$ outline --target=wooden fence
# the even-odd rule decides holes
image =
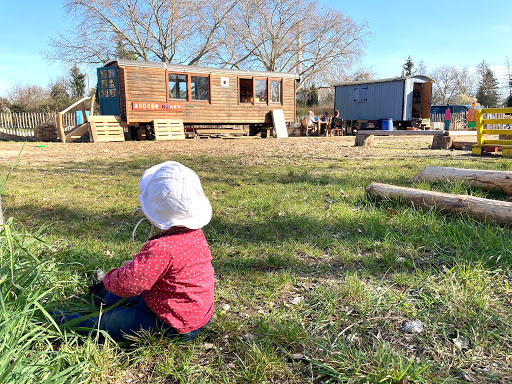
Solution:
[[[16,136],[26,138],[34,137],[34,131],[36,126],[44,124],[56,124],[57,112],[47,113],[38,113],[32,112],[22,113],[0,112],[0,132],[12,136]],[[74,112],[63,114],[63,120],[66,132],[70,130],[75,126],[75,117]]]
[[[466,129],[467,125],[467,112],[460,112],[458,113],[451,113],[450,120],[450,130],[461,130]],[[430,119],[430,125],[431,129],[440,130],[444,130],[444,120],[445,116],[443,112],[442,114],[431,114]]]

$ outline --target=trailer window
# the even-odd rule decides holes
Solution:
[[[187,100],[187,75],[177,74],[168,74],[168,79],[169,99]]]
[[[192,75],[191,78],[191,100],[202,101],[209,101],[210,86],[209,77]]]
[[[281,81],[270,80],[270,102],[275,103],[281,103]]]
[[[267,82],[266,78],[265,80],[255,80],[255,101],[259,103],[267,103],[268,99]]]
[[[241,103],[252,103],[253,101],[253,79],[239,79],[240,104]]]
[[[367,99],[368,87],[355,87],[354,90],[354,102],[359,103],[363,103],[367,102]]]

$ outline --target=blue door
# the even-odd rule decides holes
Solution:
[[[98,90],[100,110],[100,115],[115,115],[120,116],[120,102],[119,93],[118,72],[116,67],[104,67],[102,68],[98,68],[97,72],[98,80]]]

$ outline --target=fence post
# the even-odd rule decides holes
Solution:
[[[476,132],[477,130],[477,144],[479,145],[483,145],[484,136],[483,131],[483,110],[481,109],[477,109],[479,110],[475,110]]]
[[[63,119],[62,112],[58,112],[57,117],[57,130],[62,143],[66,143],[66,139],[63,126]]]

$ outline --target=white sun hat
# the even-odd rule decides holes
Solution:
[[[198,229],[208,224],[212,216],[212,208],[210,203],[203,191],[199,177],[193,170],[175,161],[167,161],[147,169],[142,176],[139,185],[139,200],[143,212],[148,220],[157,228],[164,230],[174,226],[183,226],[190,229]]]

